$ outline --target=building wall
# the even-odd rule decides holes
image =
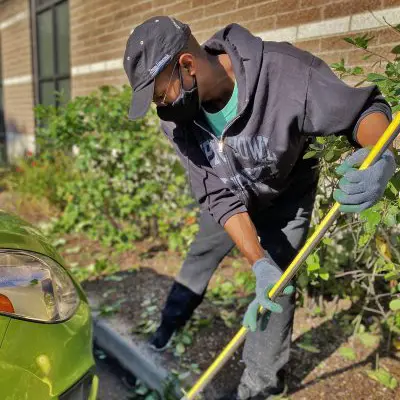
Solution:
[[[4,94],[4,100],[5,116],[6,122],[12,129],[25,134],[32,134],[34,130],[33,99],[31,36],[30,31],[29,4],[28,0],[8,0],[0,4],[0,41]]]
[[[70,0],[71,18],[72,73],[73,77],[72,91],[73,95],[83,95],[103,84],[120,84],[127,83],[121,61],[126,41],[131,30],[142,21],[151,16],[158,15],[172,15],[190,25],[194,34],[200,42],[204,41],[220,28],[232,22],[240,23],[266,40],[287,40],[306,50],[313,52],[329,63],[336,62],[342,58],[351,65],[365,65],[369,62],[362,59],[365,54],[342,40],[346,36],[372,31],[375,36],[371,49],[380,53],[384,53],[391,49],[400,37],[390,29],[383,27],[382,17],[385,16],[391,23],[400,23],[400,0],[229,0],[181,0],[174,2],[163,0],[132,1],[128,0],[109,1],[99,0]],[[378,21],[370,14],[372,10]]]
[[[351,65],[364,65],[371,61],[362,60],[364,53],[343,41],[343,37],[356,35],[367,32],[375,36],[371,48],[378,53],[387,53],[399,40],[399,35],[384,26],[383,17],[393,24],[400,24],[400,0],[213,0],[69,0],[70,10],[70,28],[72,96],[84,95],[104,84],[122,85],[127,82],[122,66],[122,58],[126,41],[133,28],[148,17],[156,15],[172,15],[190,25],[195,36],[202,42],[220,28],[232,22],[240,23],[265,40],[285,40],[314,53],[329,63],[336,62],[343,58]],[[33,115],[32,111],[33,97],[28,0],[0,0],[0,33],[5,83],[5,104],[7,116],[18,118],[18,125],[28,132],[33,132]]]

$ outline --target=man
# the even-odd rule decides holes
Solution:
[[[289,357],[294,310],[293,286],[286,287],[284,296],[273,302],[268,298],[268,292],[305,241],[310,220],[318,177],[317,161],[303,158],[308,138],[320,135],[345,135],[360,148],[374,144],[386,129],[391,118],[390,109],[375,86],[366,88],[352,88],[340,81],[322,60],[287,43],[264,42],[237,24],[228,25],[200,47],[188,26],[170,17],[153,17],[137,27],[129,37],[124,57],[124,67],[133,90],[133,98],[129,118],[134,119],[144,116],[152,101],[156,103],[163,130],[174,146],[186,169],[192,189],[198,202],[227,232],[251,265],[256,278],[256,295],[245,314],[243,324],[251,330],[246,339],[243,354],[245,369],[237,390],[225,399],[264,399],[282,392],[284,369]],[[394,155],[387,150],[379,161],[365,171],[354,169],[366,156],[368,149],[359,149],[344,162],[338,172],[344,175],[334,196],[341,204],[342,211],[359,212],[378,201],[395,169]],[[260,305],[272,312],[266,330],[262,320],[257,321],[257,310]]]

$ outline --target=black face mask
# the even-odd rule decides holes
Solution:
[[[193,121],[200,109],[200,104],[198,92],[197,82],[195,76],[193,86],[190,90],[185,90],[183,86],[183,81],[181,73],[179,68],[178,72],[181,86],[180,93],[178,97],[172,104],[164,106],[157,106],[157,114],[162,120],[175,122],[177,124],[183,124],[188,122]]]

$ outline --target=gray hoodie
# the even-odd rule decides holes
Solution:
[[[238,115],[226,127],[220,140],[213,133],[201,111],[193,122],[180,126],[162,120],[161,127],[173,144],[187,171],[194,195],[202,208],[209,211],[216,221],[223,225],[232,216],[240,212],[248,211],[253,218],[258,210],[277,200],[284,191],[289,190],[295,181],[306,176],[316,163],[302,158],[309,138],[317,136],[346,135],[352,142],[359,122],[363,117],[372,112],[382,112],[391,120],[391,109],[375,86],[359,88],[350,87],[340,80],[321,59],[286,42],[266,42],[239,25],[231,24],[218,32],[203,45],[206,51],[213,54],[227,53],[231,59],[238,87]]]

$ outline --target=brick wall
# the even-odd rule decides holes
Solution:
[[[104,84],[120,85],[127,82],[122,66],[122,56],[128,35],[137,24],[153,15],[172,15],[190,24],[193,32],[201,43],[221,27],[233,22],[240,23],[266,40],[286,40],[314,53],[329,63],[338,61],[342,58],[351,65],[365,64],[369,62],[362,59],[363,53],[343,41],[342,37],[368,32],[375,36],[371,49],[379,53],[386,52],[399,42],[397,35],[390,30],[379,25],[368,11],[372,11],[380,18],[386,16],[393,23],[400,23],[400,0],[195,0],[69,0],[70,16],[72,95],[84,95]],[[4,69],[5,87],[6,112],[9,117],[18,117],[18,122],[24,131],[33,131],[33,87],[29,79],[32,75],[28,7],[28,0],[0,0],[0,36]],[[4,27],[4,21],[10,22],[16,15],[21,18]]]
[[[363,59],[366,54],[364,51],[357,49],[343,40],[346,37],[354,37],[364,34],[373,35],[374,37],[370,43],[369,49],[375,53],[391,57],[389,53],[392,48],[400,42],[400,34],[395,32],[389,28],[366,30],[357,31],[357,34],[350,34],[336,35],[331,37],[300,41],[295,42],[296,46],[309,51],[317,55],[323,59],[328,63],[338,62],[342,57],[347,65],[352,66],[359,65],[367,67],[371,65],[371,61]]]
[[[1,54],[4,91],[4,104],[6,121],[10,122],[14,122],[19,132],[24,133],[32,133],[34,130],[32,68],[30,24],[29,13],[29,5],[28,0],[8,0],[0,4],[0,28]]]
[[[149,1],[144,2],[124,0],[87,0],[83,2],[79,0],[70,0],[70,15],[71,65],[73,69],[72,92],[73,96],[85,94],[103,84],[114,84],[119,85],[127,82],[122,67],[122,58],[124,49],[129,33],[135,25],[154,13],[161,12],[163,7],[157,7],[158,2],[168,4],[167,0]],[[98,73],[89,73],[82,72],[74,73],[74,67],[84,66],[90,64],[95,64],[116,59],[120,60],[116,68],[108,71],[101,67]]]
[[[193,32],[200,42],[205,40],[221,27],[233,22],[240,23],[255,33],[261,34],[264,40],[288,40],[303,48],[316,54],[329,63],[338,61],[342,58],[351,65],[365,65],[369,62],[362,59],[363,53],[342,40],[346,36],[352,36],[352,26],[357,34],[363,33],[362,26],[371,16],[361,14],[371,11],[378,13],[386,9],[400,6],[400,0],[271,0],[267,1],[247,0],[180,0],[173,2],[166,0],[117,0],[106,1],[102,0],[70,0],[72,63],[73,70],[72,91],[73,95],[85,94],[102,84],[116,84],[127,83],[121,64],[117,65],[122,56],[127,38],[132,28],[150,16],[159,15],[172,15],[181,20],[190,24]],[[399,39],[390,29],[377,27],[367,28],[367,32],[373,32],[376,37],[371,48],[379,53],[387,52]],[[341,24],[349,24],[346,33],[340,33]],[[114,66],[110,68],[104,63],[110,60],[114,60]],[[94,68],[89,74],[87,68]],[[350,21],[351,15],[355,17]]]

